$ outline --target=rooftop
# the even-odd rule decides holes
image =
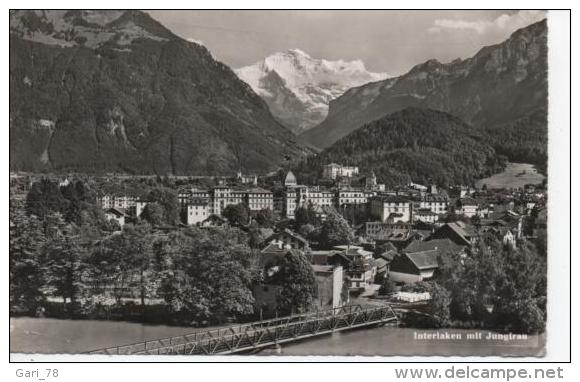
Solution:
[[[419,270],[427,269],[438,268],[438,259],[437,261],[438,252],[435,250],[427,250],[429,251],[414,252],[404,253],[404,255],[408,257]]]

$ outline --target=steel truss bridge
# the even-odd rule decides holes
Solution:
[[[335,332],[390,323],[398,323],[398,318],[390,305],[375,307],[362,307],[358,305],[350,305],[339,308],[260,321],[228,327],[210,330],[194,332],[189,334],[112,347],[91,351],[87,354],[122,355],[219,355],[246,352],[280,344],[296,341]]]

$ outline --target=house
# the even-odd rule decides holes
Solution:
[[[212,214],[211,214],[204,220],[199,224],[202,227],[218,227],[227,226],[228,224],[228,220],[218,215]]]
[[[306,253],[310,251],[310,246],[308,240],[296,233],[287,228],[270,236],[265,242],[269,244],[273,244],[281,248],[288,249],[297,249],[302,251]]]
[[[384,195],[370,198],[370,215],[379,219],[383,222],[397,223],[402,222],[411,222],[412,208],[410,200],[399,196]]]
[[[448,198],[444,195],[436,194],[437,195],[429,194],[423,197],[419,203],[419,209],[426,209],[436,214],[446,214],[448,211],[449,202]]]
[[[444,239],[430,239],[423,241],[419,240],[415,240],[408,244],[403,250],[403,252],[412,252],[437,251],[439,256],[447,254],[457,254],[464,255],[466,246],[460,245],[447,238]]]
[[[324,208],[333,206],[335,197],[334,192],[327,190],[323,190],[317,187],[309,187],[300,185],[285,189],[284,197],[285,201],[283,211],[287,218],[294,218],[294,215],[297,208],[308,206],[319,207]]]
[[[414,189],[421,192],[426,192],[428,189],[428,187],[423,185],[411,182],[408,185],[409,188]]]
[[[244,174],[240,171],[237,172],[236,179],[237,181],[243,184],[251,184],[255,186],[259,185],[258,184],[258,179],[257,175],[246,175]]]
[[[516,235],[510,230],[508,229],[504,232],[500,231],[502,243],[505,245],[508,245],[515,249],[517,245],[516,242]]]
[[[374,260],[377,268],[375,278],[375,283],[381,283],[384,279],[388,277],[390,266],[389,268],[390,262],[390,261],[384,258],[381,257]]]
[[[463,215],[469,218],[478,215],[478,209],[479,207],[477,202],[475,199],[466,197],[467,198],[462,198],[457,200],[455,211],[456,215]]]
[[[264,265],[278,258],[283,256],[290,251],[294,250],[304,254],[310,254],[310,243],[302,236],[286,228],[283,231],[274,233],[263,242],[267,245],[260,251],[261,255],[260,259],[260,263]]]
[[[126,210],[136,206],[136,205],[139,200],[138,196],[128,195],[115,195],[107,194],[98,198],[98,202],[104,210],[108,210],[110,208],[114,208]]]
[[[292,249],[284,246],[280,243],[268,243],[260,252],[260,256],[259,261],[261,267],[266,267],[270,266],[275,263],[289,253],[297,253],[304,254],[304,252],[300,250]]]
[[[418,210],[413,212],[413,221],[421,221],[421,222],[433,224],[439,220],[439,216],[437,213],[433,212],[429,209],[420,209]]]
[[[394,224],[382,222],[365,222],[365,231],[366,237],[373,240],[380,245],[387,243],[389,243],[398,249],[404,248],[409,242],[413,240],[417,232],[412,227],[410,224],[402,223],[398,223]]]
[[[395,257],[390,264],[389,279],[395,282],[413,283],[432,278],[436,269],[438,268],[438,255],[436,250],[427,250],[429,251],[411,252],[405,252]]]
[[[345,277],[342,266],[328,265],[312,265],[317,285],[317,295],[314,301],[314,305],[315,309],[324,310],[324,309],[337,308],[348,303],[348,292],[345,287],[344,281]]]
[[[185,211],[185,223],[188,225],[200,225],[203,221],[207,219],[209,215],[209,206],[207,201],[202,199],[197,199],[195,200],[191,200],[186,206]]]
[[[147,205],[148,203],[140,200],[136,202],[134,207],[130,208],[129,207],[129,211],[133,211],[135,217],[140,218],[142,213]]]
[[[346,274],[350,281],[349,288],[350,290],[363,291],[374,282],[377,270],[377,267],[372,252],[367,251],[358,246],[337,246],[333,248],[342,252],[341,253],[342,257],[348,259],[349,262],[346,267]]]
[[[508,245],[515,249],[517,246],[517,239],[520,237],[517,229],[515,228],[511,229],[509,224],[501,220],[499,220],[482,227],[482,232],[489,233],[495,235],[504,245]]]
[[[123,227],[125,224],[125,219],[126,215],[125,213],[122,209],[113,207],[108,209],[104,212],[105,216],[108,221],[115,221],[120,225],[118,226]]]
[[[359,205],[363,205],[367,203],[368,199],[369,193],[364,191],[365,190],[359,189],[348,188],[346,189],[340,189],[337,194],[337,205],[340,206],[354,204]]]
[[[258,211],[266,209],[274,210],[274,206],[273,195],[270,191],[260,188],[253,188],[246,191],[245,194],[244,202],[248,207],[250,211]]]
[[[331,259],[336,255],[340,253],[340,251],[334,250],[311,250],[307,255],[311,264],[318,265],[328,265],[333,264],[344,265],[348,265],[348,258],[346,262],[336,261],[333,262]]]
[[[365,177],[364,182],[364,186],[365,190],[370,191],[377,191],[381,192],[385,191],[385,184],[381,184],[377,183],[377,179],[376,175],[373,170],[369,175]]]
[[[339,177],[343,177],[350,178],[358,174],[360,169],[356,166],[344,166],[334,163],[323,166],[323,173],[322,177],[325,179],[331,179],[333,180]]]
[[[450,188],[450,192],[451,196],[459,198],[462,198],[467,197],[475,192],[475,189],[472,188],[468,186],[460,185],[462,186],[455,186]]]
[[[430,237],[430,240],[435,239],[449,239],[455,243],[462,246],[469,246],[474,245],[477,237],[477,233],[475,229],[472,225],[465,223],[461,221],[446,223],[435,231]]]

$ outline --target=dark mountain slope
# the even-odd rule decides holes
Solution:
[[[342,96],[330,103],[329,115],[321,124],[300,136],[300,140],[319,147],[328,147],[341,138],[365,124],[393,112],[412,106],[442,110],[457,116],[489,135],[488,140],[498,149],[506,147],[498,145],[508,139],[516,139],[519,146],[533,147],[529,155],[514,155],[508,150],[504,151],[514,160],[523,160],[537,163],[543,159],[547,150],[547,28],[545,20],[514,32],[509,39],[500,44],[483,48],[474,57],[464,60],[458,60],[445,64],[432,60],[416,66],[405,75],[351,89]],[[515,127],[519,120],[534,119],[531,134],[527,134]]]
[[[223,174],[238,170],[265,172],[272,169],[287,158],[300,155],[303,151],[294,141],[293,135],[273,118],[265,103],[225,65],[213,59],[205,47],[186,41],[176,36],[146,14],[138,11],[21,11],[11,17],[10,55],[10,166],[12,170],[37,170],[191,174]]]

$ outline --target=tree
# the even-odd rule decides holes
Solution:
[[[310,263],[304,254],[300,252],[288,252],[285,256],[279,259],[275,264],[278,269],[270,278],[266,283],[277,285],[282,287],[277,297],[278,301],[277,308],[282,314],[303,313],[308,311],[312,306],[317,293],[317,286],[314,272]]]
[[[162,225],[165,221],[165,212],[163,208],[159,203],[155,202],[150,203],[146,204],[140,217],[144,220],[148,222],[152,225]]]
[[[450,313],[451,295],[449,291],[444,287],[435,282],[432,281],[424,283],[426,290],[430,295],[430,299],[428,305],[428,312],[435,321],[435,324],[439,327],[444,327],[448,325],[450,321]]]
[[[37,217],[33,215],[29,217],[17,209],[10,210],[10,221],[11,225],[10,232],[9,250],[10,298],[10,311],[21,312],[25,312],[33,315],[45,300],[42,290],[44,283],[44,274],[42,270],[42,265],[39,258],[41,249],[46,239],[43,232],[42,226]]]
[[[273,230],[265,229],[261,229],[256,226],[252,224],[248,231],[248,243],[250,247],[255,249],[259,249],[264,242],[273,232]]]
[[[69,222],[73,222],[78,225],[85,223],[96,225],[97,224],[102,223],[103,217],[98,214],[101,210],[96,204],[96,194],[80,180],[71,181],[68,185],[61,187],[61,192],[63,196],[68,202],[63,212],[64,219]],[[101,217],[101,222],[96,221]],[[90,212],[87,214],[83,212]],[[85,220],[90,219],[88,222]]]
[[[235,225],[244,225],[248,224],[249,218],[249,211],[248,207],[244,204],[240,203],[241,204],[229,205],[222,211],[222,215],[228,220],[230,224]]]
[[[43,256],[43,264],[46,280],[46,285],[52,295],[62,297],[66,309],[69,313],[73,313],[77,307],[78,300],[81,297],[85,290],[83,275],[86,269],[86,260],[87,254],[86,247],[78,233],[78,227],[72,224],[66,224],[61,220],[45,246]],[[67,299],[70,304],[67,306]]]
[[[385,277],[381,285],[378,291],[380,295],[388,295],[395,292],[395,284],[389,277]]]
[[[41,220],[45,218],[48,214],[56,212],[63,212],[67,206],[67,202],[62,194],[58,184],[46,178],[43,178],[39,181],[33,183],[31,188],[27,195],[26,202],[26,210],[29,215],[36,215]]]
[[[320,245],[324,248],[331,248],[338,245],[350,244],[354,239],[354,234],[347,221],[341,216],[337,214],[329,214],[326,220],[323,222],[320,233]]]
[[[309,224],[304,224],[306,225],[303,225],[299,228],[298,233],[307,239],[316,241],[318,240],[317,235],[317,230],[313,225]]]
[[[506,245],[503,249],[504,264],[502,277],[497,280],[496,293],[496,303],[499,323],[510,326],[515,330],[527,333],[536,333],[544,330],[545,320],[545,314],[540,307],[546,295],[546,265],[531,243],[524,242],[516,249]]]
[[[171,225],[177,225],[180,221],[180,209],[181,211],[179,200],[176,193],[173,189],[162,187],[157,187],[150,191],[146,198],[147,203],[156,203],[163,208],[163,223]]]
[[[255,220],[260,226],[266,228],[270,228],[274,226],[275,220],[275,216],[274,212],[270,209],[262,209],[256,213]]]
[[[217,230],[204,230],[194,227],[172,235],[169,240],[167,252],[171,258],[171,265],[165,273],[158,292],[174,310],[186,313],[197,321],[211,320],[222,323],[228,317],[253,314],[254,300],[250,289],[253,275],[258,263],[242,235],[238,235],[233,231]]]
[[[307,205],[300,207],[295,210],[295,230],[299,230],[301,226],[309,224],[316,227],[320,225],[320,220],[317,215],[311,203]]]
[[[114,298],[120,304],[128,288],[135,284],[142,305],[146,304],[145,299],[151,295],[156,288],[151,285],[154,274],[150,271],[153,257],[152,248],[154,243],[149,224],[132,225],[127,223],[121,233],[112,234],[104,240],[93,253],[90,260],[93,272],[93,279],[104,281],[107,286],[112,286]]]

